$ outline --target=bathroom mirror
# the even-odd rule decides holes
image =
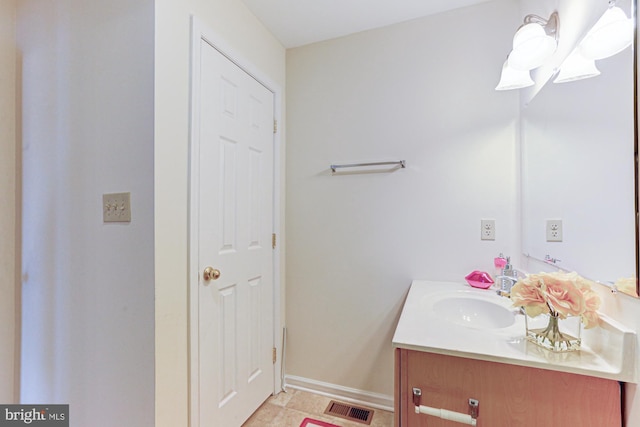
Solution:
[[[637,274],[638,256],[636,252],[638,233],[636,226],[636,177],[635,154],[637,143],[635,120],[635,53],[631,46],[617,54],[595,62],[601,74],[596,77],[565,83],[554,83],[552,77],[527,105],[522,107],[521,116],[522,241],[524,256],[562,270],[576,271],[585,277],[606,284],[615,284],[619,290],[637,296]],[[635,7],[635,0],[621,0],[616,3],[631,17]],[[560,229],[548,230],[548,225],[561,225]]]

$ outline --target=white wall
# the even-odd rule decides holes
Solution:
[[[385,395],[393,394],[393,369],[392,334],[411,279],[461,280],[474,269],[493,271],[493,258],[501,252],[518,257],[519,249],[517,148],[515,144],[518,92],[494,92],[513,31],[521,21],[515,1],[500,0],[287,51],[287,325],[288,329],[287,374]],[[406,159],[408,168],[390,173],[331,176],[328,166],[332,163]],[[480,241],[480,219],[496,219],[496,241]]]
[[[18,5],[18,43],[22,58],[23,104],[23,171],[24,187],[23,220],[23,325],[21,402],[71,404],[71,426],[154,426],[154,291],[153,182],[153,1],[116,0],[107,2],[72,0],[49,2],[25,0]],[[127,224],[105,224],[102,220],[102,193],[131,191],[132,221]]]
[[[614,282],[620,278],[635,276],[636,265],[635,244],[633,133],[634,126],[633,91],[633,62],[631,48],[613,57],[597,62],[602,73],[599,77],[562,84],[548,83],[523,111],[522,123],[523,169],[523,251],[542,260],[547,255],[560,260],[559,266],[595,280]],[[563,220],[563,242],[546,242],[545,220],[559,218]]]
[[[15,32],[16,19],[16,0],[5,0],[0,3],[0,172],[0,201],[0,254],[0,402],[17,402],[17,348],[19,329],[17,319],[17,305],[18,263],[19,257],[18,250],[19,234],[17,234],[18,224],[19,183],[17,162],[19,158],[16,146],[16,40]]]
[[[156,291],[156,418],[158,427],[186,426],[188,418],[188,335],[187,323],[188,315],[187,272],[188,250],[188,186],[190,17],[193,13],[204,25],[224,39],[238,53],[258,68],[274,83],[284,88],[285,78],[285,50],[248,10],[241,1],[233,0],[190,0],[186,1],[156,0],[155,71],[155,241]]]

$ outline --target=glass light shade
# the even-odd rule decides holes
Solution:
[[[517,70],[530,70],[538,67],[544,63],[555,51],[557,47],[557,43],[554,37],[547,35],[544,28],[540,24],[534,23],[530,23],[521,27],[516,33],[513,40],[513,49],[509,56],[509,66]]]
[[[594,77],[600,75],[600,72],[597,68],[593,59],[587,59],[581,54],[579,49],[575,49],[564,61],[561,66],[560,71],[554,81],[554,83],[561,83],[574,81]]]
[[[627,47],[631,45],[633,37],[633,21],[627,17],[624,11],[618,7],[613,7],[608,9],[589,32],[580,44],[580,49],[581,53],[585,58],[594,60],[606,58],[619,53]]]
[[[534,85],[534,82],[531,78],[528,70],[516,70],[509,66],[509,62],[507,59],[503,65],[500,81],[494,90],[507,90],[518,89]]]

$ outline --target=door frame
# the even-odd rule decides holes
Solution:
[[[223,38],[207,27],[196,17],[191,15],[190,82],[189,163],[188,234],[188,302],[189,306],[188,325],[189,427],[200,427],[198,394],[199,386],[199,357],[198,292],[199,280],[197,238],[199,229],[196,214],[199,209],[197,195],[199,188],[198,176],[199,172],[198,163],[199,145],[198,130],[200,125],[199,108],[199,95],[200,83],[198,79],[201,61],[199,47],[202,39],[274,94],[274,117],[279,125],[273,136],[273,231],[279,239],[273,251],[273,343],[278,357],[273,369],[274,381],[274,394],[282,390],[282,364],[283,352],[282,343],[283,325],[281,313],[282,304],[281,279],[282,234],[281,229],[281,188],[282,166],[281,162],[282,144],[282,132],[279,128],[282,121],[282,88],[269,79],[261,69],[246,59],[235,49],[230,46]]]

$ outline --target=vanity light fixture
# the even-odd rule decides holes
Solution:
[[[534,85],[534,82],[531,78],[529,70],[517,70],[509,66],[508,58],[504,63],[502,69],[501,77],[499,82],[495,89],[496,90],[509,90],[518,89]]]
[[[558,32],[559,20],[558,13],[554,12],[547,20],[539,16],[531,14],[524,17],[524,23],[517,31],[513,39],[513,48],[508,58],[509,66],[517,70],[530,70],[541,66],[556,50],[558,42]]]
[[[562,83],[575,81],[598,76],[601,72],[596,67],[594,59],[588,59],[583,56],[579,48],[576,48],[563,62],[559,72],[553,82],[556,83]]]
[[[634,23],[632,19],[628,18],[623,10],[615,5],[615,0],[610,0],[608,9],[596,23],[592,29],[587,34],[580,44],[579,48],[581,53],[585,58],[594,60],[603,59],[615,55],[631,45],[633,39]]]
[[[513,38],[513,48],[503,65],[500,80],[495,90],[508,90],[524,88],[535,84],[530,75],[530,70],[539,67],[556,51],[558,43],[558,37],[559,17],[557,12],[553,12],[548,20],[533,14],[525,16],[523,25],[520,26]]]

